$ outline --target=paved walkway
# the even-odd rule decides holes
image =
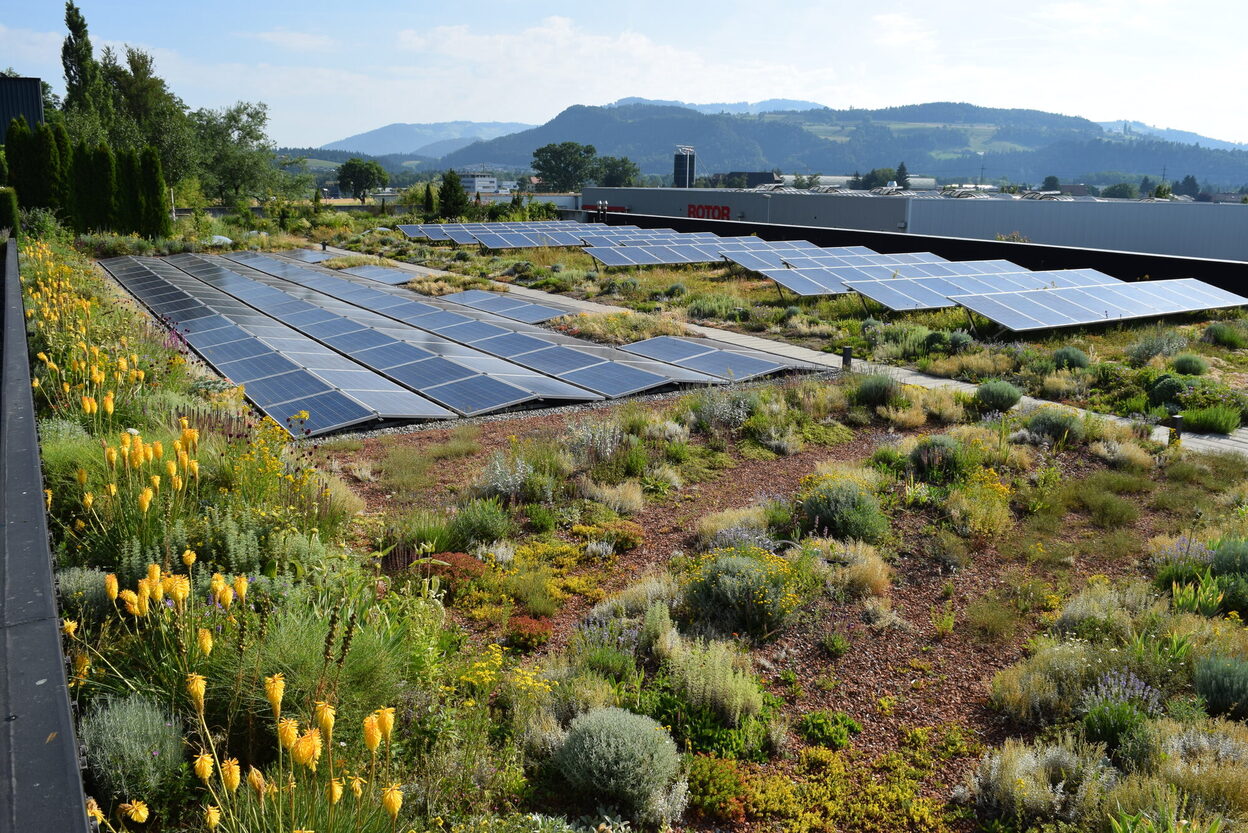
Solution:
[[[775,355],[796,361],[842,369],[840,354],[822,352],[768,338],[701,325],[686,324],[687,329],[694,333],[739,347]],[[932,388],[947,388],[970,394],[975,392],[977,385],[888,365],[883,365],[855,359],[851,365],[854,372],[886,374],[903,384]],[[627,308],[558,295],[513,284],[500,282],[512,294],[537,302],[569,309],[574,312],[595,314],[629,312]],[[1184,433],[1183,442],[1186,447],[1204,451],[1238,453],[1248,458],[1248,426],[1226,436]],[[395,261],[397,267],[420,275],[435,276],[451,274],[443,271]],[[1048,401],[1024,396],[1018,407],[1027,409],[1054,404]],[[1154,427],[1152,438],[1159,442],[1169,442],[1170,428]],[[1131,420],[1110,415],[1097,415],[1128,425]],[[329,251],[343,255],[357,254],[330,246]]]

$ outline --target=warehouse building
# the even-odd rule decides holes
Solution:
[[[891,194],[851,191],[824,193],[794,190],[768,191],[762,190],[586,187],[581,204],[589,208],[604,202],[610,209],[641,214],[841,228],[991,240],[1006,237],[1053,245],[1248,261],[1248,205],[1180,202],[1143,202],[1120,200],[1062,200],[1001,197],[962,199],[933,192],[903,191]]]

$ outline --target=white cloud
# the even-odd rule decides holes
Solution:
[[[323,34],[293,31],[281,28],[262,32],[244,32],[239,34],[243,37],[255,39],[286,49],[294,51],[302,51],[326,49],[332,48],[335,43],[333,39]]]
[[[885,13],[876,15],[872,19],[875,43],[886,48],[929,48],[935,45],[934,33],[925,22],[906,13]]]

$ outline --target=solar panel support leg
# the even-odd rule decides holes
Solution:
[[[1183,431],[1184,420],[1183,416],[1180,412],[1172,417],[1172,429],[1170,441],[1173,443],[1181,439]]]
[[[851,370],[853,361],[853,349],[852,345],[843,345],[841,348],[841,354],[842,368],[845,372]]]

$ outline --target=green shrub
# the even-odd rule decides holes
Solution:
[[[888,521],[875,497],[853,482],[834,481],[819,484],[802,500],[801,507],[806,530],[830,537],[859,540],[869,543],[877,543],[888,529]]]
[[[1053,351],[1052,358],[1055,369],[1082,369],[1090,366],[1090,358],[1085,352],[1078,348],[1071,346],[1065,346]]]
[[[1231,349],[1242,349],[1248,346],[1248,335],[1243,330],[1225,322],[1216,322],[1209,325],[1202,334],[1202,339],[1207,342]]]
[[[1076,445],[1082,441],[1085,435],[1085,428],[1078,413],[1073,411],[1059,408],[1050,407],[1040,409],[1031,414],[1027,422],[1028,431],[1046,437],[1055,442]]]
[[[748,669],[748,662],[731,643],[719,641],[701,642],[695,641],[680,646],[669,659],[667,670],[672,689],[694,708],[708,708],[714,711],[725,726],[738,727],[747,719],[757,716],[763,709],[763,695],[757,680]]]
[[[746,793],[745,781],[734,761],[716,757],[698,754],[690,757],[688,762],[689,806],[698,814],[706,818],[725,822],[740,823],[745,821],[744,800]]]
[[[841,632],[833,630],[824,635],[821,639],[819,643],[824,652],[830,659],[835,660],[845,655],[852,648],[852,643]]]
[[[423,549],[432,553],[448,552],[453,549],[450,519],[444,514],[426,509],[415,509],[391,521],[385,537],[386,542],[399,548],[414,552]]]
[[[177,775],[183,763],[182,738],[179,723],[173,715],[155,702],[140,695],[133,695],[118,699],[104,699],[80,721],[79,738],[85,748],[88,764],[97,782],[109,796],[121,798],[153,797]]]
[[[689,297],[686,308],[689,317],[695,319],[715,319],[731,321],[748,319],[749,313],[744,307],[744,302],[737,297],[721,294],[703,294]]]
[[[1084,714],[1083,723],[1085,738],[1092,743],[1104,744],[1109,752],[1115,753],[1126,738],[1142,728],[1147,722],[1148,716],[1130,702],[1114,701],[1096,703]]]
[[[951,353],[958,353],[962,351],[972,344],[974,340],[970,334],[961,330],[957,330],[950,333],[948,337],[948,348]]]
[[[1193,680],[1196,691],[1205,700],[1208,713],[1213,716],[1225,716],[1238,720],[1248,720],[1248,661],[1224,657],[1208,657],[1197,662]]]
[[[850,744],[850,735],[859,733],[862,728],[860,724],[843,712],[838,711],[834,712],[819,710],[804,715],[796,724],[796,730],[801,737],[808,742],[836,750],[843,749]]]
[[[1182,380],[1168,373],[1160,376],[1148,386],[1148,403],[1154,406],[1158,406],[1178,402],[1183,395],[1188,389],[1188,385]]]
[[[1184,430],[1199,433],[1231,434],[1240,427],[1241,419],[1241,412],[1236,408],[1224,405],[1216,405],[1208,407],[1182,410]]]
[[[1022,397],[1022,391],[1014,385],[1004,380],[989,380],[978,386],[976,393],[976,400],[982,409],[989,411],[1005,412],[1014,407]]]
[[[1196,354],[1190,353],[1180,353],[1173,358],[1172,362],[1172,366],[1176,372],[1185,375],[1200,376],[1205,374],[1209,368],[1208,362],[1202,357]]]
[[[103,620],[113,609],[106,593],[104,582],[105,571],[96,569],[72,567],[67,567],[56,572],[56,580],[60,609],[64,617],[87,622],[98,622]]]
[[[513,532],[513,524],[510,516],[495,497],[471,500],[461,506],[448,524],[452,549],[467,550],[476,544],[489,543],[507,538]]]
[[[684,591],[684,606],[691,621],[726,634],[743,633],[763,638],[781,629],[796,606],[796,577],[793,565],[784,559],[758,547],[743,546],[714,550],[700,559]]]
[[[900,386],[896,380],[888,376],[880,374],[866,375],[860,379],[852,397],[857,404],[876,407],[887,405],[899,395]]]
[[[12,187],[0,188],[0,229],[7,229],[12,237],[17,238],[20,234],[20,223],[16,192]]]
[[[574,719],[569,727],[566,738],[554,757],[554,765],[572,787],[586,799],[609,802],[636,821],[664,823],[680,813],[665,813],[662,808],[680,770],[679,755],[669,733],[653,719],[613,707],[592,710]]]
[[[557,524],[557,515],[552,508],[538,504],[531,504],[526,507],[526,513],[529,525],[533,532],[541,534],[553,531]]]
[[[1212,564],[1212,570],[1215,575],[1240,574],[1248,576],[1248,539],[1238,538],[1228,538],[1220,542],[1214,550]]]
[[[944,434],[922,438],[909,455],[909,461],[916,477],[924,481],[936,483],[946,483],[960,479],[964,476],[967,466],[966,458],[960,443],[954,438]]]

